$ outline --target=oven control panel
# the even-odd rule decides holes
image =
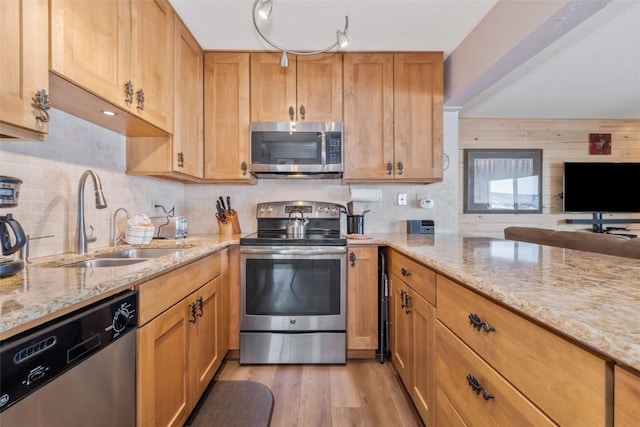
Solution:
[[[294,212],[301,212],[305,218],[339,218],[341,211],[341,205],[334,203],[326,202],[291,201],[287,202],[275,202],[261,203],[257,205],[257,213],[256,217],[259,219],[270,218],[289,218],[289,215]]]

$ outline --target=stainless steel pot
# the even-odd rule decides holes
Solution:
[[[309,221],[300,211],[292,211],[289,215],[289,220],[286,227],[286,236],[289,238],[304,238],[306,231],[306,226]],[[297,214],[300,216],[296,218],[292,218],[292,214]]]

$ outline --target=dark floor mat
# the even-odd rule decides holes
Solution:
[[[193,427],[213,426],[236,427],[268,427],[270,423],[274,400],[271,390],[263,384],[252,381],[215,381],[203,396],[184,426]]]

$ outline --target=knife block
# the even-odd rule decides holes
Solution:
[[[217,221],[219,230],[219,234],[222,236],[231,236],[233,233],[234,235],[233,226],[232,224],[228,219],[226,223],[218,219]]]
[[[238,216],[237,211],[231,211],[233,212],[225,211],[227,219],[227,223],[231,223],[233,232],[233,234],[239,234],[241,233],[241,229]]]

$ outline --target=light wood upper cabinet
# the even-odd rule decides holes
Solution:
[[[178,16],[175,14],[173,47],[176,60],[174,65],[175,87],[175,119],[174,134],[156,137],[127,137],[127,173],[160,177],[185,182],[199,181],[203,178],[204,160],[204,134],[203,102],[203,51]]]
[[[101,1],[51,0],[51,70],[78,85],[124,108],[130,108],[126,101],[125,83],[131,79],[131,0]]]
[[[376,350],[378,346],[378,285],[377,281],[378,269],[378,246],[348,246],[347,251],[348,256],[347,281],[347,350]]]
[[[442,181],[443,143],[442,139],[443,103],[443,85],[442,54],[438,52],[422,52],[418,53],[364,53],[344,54],[344,119],[347,145],[345,149],[345,167],[343,182],[397,181],[422,183]]]
[[[394,176],[387,173],[386,164],[393,156],[393,53],[346,53],[344,57],[344,112],[345,134],[345,169],[343,175],[343,181],[368,181],[391,180]]]
[[[174,12],[167,0],[136,0],[131,2],[131,32],[132,66],[131,72],[134,92],[134,105],[131,110],[149,122],[170,133],[173,131],[174,93]],[[142,102],[140,92],[142,91]]]
[[[194,177],[202,178],[204,165],[203,158],[203,148],[204,144],[203,131],[203,51],[176,13],[175,20],[175,121],[173,140],[173,170]]]
[[[42,140],[48,131],[48,123],[37,118],[43,114],[41,110],[33,106],[37,91],[43,90],[49,94],[48,69],[48,5],[46,0],[2,0],[0,4],[0,62],[2,68],[0,72],[0,139],[10,139],[14,138],[36,140]]]
[[[205,66],[204,77],[204,127],[204,176],[205,180],[215,182],[236,182],[255,183],[256,179],[249,172],[249,124],[250,120],[249,87],[249,53],[217,52],[207,52],[204,57]]]
[[[166,0],[102,0],[89,2],[72,0],[51,0],[50,6],[51,24],[51,53],[52,91],[56,96],[52,101],[54,106],[77,116],[126,135],[145,136],[156,136],[173,132],[174,102],[174,21],[173,10]],[[102,116],[101,110],[113,110],[115,106],[118,116],[109,118]]]
[[[342,121],[342,54],[330,53],[308,56],[289,55],[289,67],[280,67],[281,53],[251,53],[251,121]]]

